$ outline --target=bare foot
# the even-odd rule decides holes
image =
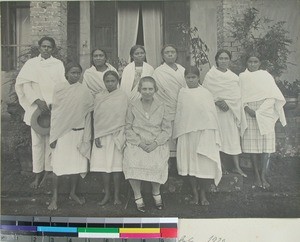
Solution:
[[[108,203],[110,199],[110,195],[106,194],[105,195],[105,196],[102,200],[102,201],[97,204],[101,206],[102,206]]]
[[[267,179],[262,179],[262,185],[263,189],[266,189],[270,188],[270,184],[265,180]]]
[[[201,201],[201,205],[204,206],[208,206],[209,204],[208,200],[206,199],[202,200]]]
[[[233,173],[237,173],[246,178],[248,176],[240,169],[237,168],[232,170]]]
[[[258,187],[262,187],[262,182],[260,178],[258,176],[256,179],[255,177],[254,183],[254,187],[252,188]]]
[[[227,170],[223,169],[222,172],[223,175],[228,175],[229,173]]]
[[[57,210],[57,200],[53,198],[51,201],[50,205],[48,206],[48,210]]]
[[[192,201],[191,199],[189,203],[193,205],[195,205],[199,204],[199,198],[197,197],[193,197]]]
[[[208,206],[209,204],[209,203],[206,197],[206,193],[205,190],[200,190],[200,202],[202,206]]]
[[[85,203],[85,198],[83,197],[79,197],[75,194],[70,194],[69,197],[70,200],[73,200],[79,204],[82,205]]]
[[[50,172],[49,171],[45,171],[44,174],[44,175],[41,181],[38,185],[38,187],[41,187],[44,183],[46,179]]]
[[[121,200],[119,198],[115,198],[114,201],[114,205],[118,205],[122,204]]]
[[[34,178],[36,179],[30,184],[30,188],[35,189],[37,189],[39,187],[39,183],[38,178]]]

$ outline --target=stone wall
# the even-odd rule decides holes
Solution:
[[[67,1],[32,1],[30,7],[30,13],[32,41],[33,45],[37,45],[37,41],[44,36],[49,36],[54,38],[58,47],[63,47],[60,54],[64,57],[66,57],[67,51]]]

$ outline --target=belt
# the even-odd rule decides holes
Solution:
[[[73,131],[77,131],[84,130],[84,128],[72,128]]]

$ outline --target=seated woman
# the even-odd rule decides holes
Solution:
[[[199,204],[198,185],[200,189],[200,205],[209,205],[206,195],[207,186],[209,179],[214,179],[216,185],[218,185],[222,175],[221,165],[219,151],[221,143],[217,113],[212,94],[206,89],[199,84],[200,78],[200,73],[196,66],[191,66],[185,69],[185,78],[188,88],[182,88],[179,93],[178,97],[177,110],[174,123],[174,130],[173,139],[178,138],[177,145],[177,167],[179,175],[185,176],[189,176],[193,194],[192,204]]]
[[[121,203],[119,195],[120,189],[120,179],[122,170],[123,150],[125,142],[125,136],[124,132],[125,126],[125,120],[128,104],[128,97],[122,90],[118,89],[119,81],[118,73],[114,71],[107,71],[103,78],[107,91],[96,95],[95,99],[94,116],[94,137],[95,141],[93,147],[90,165],[90,171],[95,172],[100,172],[103,178],[104,184],[105,195],[99,205],[104,205],[109,202],[111,196],[110,189],[110,184],[111,176],[113,177],[114,185],[114,205]]]
[[[131,102],[128,108],[126,119],[126,128],[125,132],[126,138],[126,147],[124,151],[123,171],[126,179],[128,179],[134,193],[136,206],[138,211],[145,212],[145,206],[141,192],[141,181],[149,181],[152,185],[152,193],[156,208],[160,210],[163,209],[163,203],[160,192],[160,185],[165,183],[167,180],[168,172],[169,147],[167,142],[171,135],[171,125],[166,113],[165,105],[156,99],[154,95],[157,90],[156,82],[153,78],[148,76],[141,78],[138,86],[138,90],[141,94],[141,99]]]
[[[274,78],[266,71],[259,69],[261,64],[260,59],[260,55],[257,53],[250,53],[247,59],[247,68],[244,72],[240,74],[240,81],[242,93],[242,101],[243,109],[245,113],[247,121],[247,126],[241,142],[243,152],[250,153],[250,158],[253,164],[255,179],[254,187],[257,186],[266,189],[271,187],[266,178],[266,172],[269,161],[269,154],[275,152],[275,124],[278,118],[284,127],[286,125],[286,121],[283,106],[285,103],[285,99],[275,82]]]
[[[217,107],[218,120],[219,120],[221,136],[222,136],[221,159],[225,158],[227,156],[233,159],[233,164],[234,166],[233,171],[245,177],[248,177],[242,170],[239,165],[239,154],[241,154],[241,149],[240,138],[244,132],[243,128],[245,121],[246,123],[245,116],[241,110],[241,94],[238,76],[228,69],[231,58],[231,53],[226,50],[219,50],[215,57],[217,67],[213,66],[206,75],[202,86],[206,88],[214,95],[215,104]],[[225,169],[222,171],[226,173]]]
[[[130,52],[130,56],[133,61],[124,68],[122,76],[120,88],[123,90],[132,101],[136,100],[140,98],[140,94],[137,89],[138,89],[138,84],[141,77],[148,76],[152,76],[154,70],[152,66],[145,62],[146,57],[146,53],[144,47],[140,45],[136,45],[131,48]]]
[[[107,55],[105,51],[101,49],[96,49],[92,51],[91,56],[91,62],[92,66],[84,72],[83,79],[83,83],[86,84],[94,96],[98,93],[103,91],[107,91],[105,85],[103,81],[103,76],[107,71],[111,70],[117,72],[117,71],[113,66],[108,63],[107,62]]]
[[[50,210],[57,210],[58,182],[58,177],[64,175],[71,175],[71,189],[69,198],[82,205],[85,201],[84,198],[81,198],[76,195],[76,190],[79,174],[83,176],[87,173],[88,165],[88,160],[90,155],[91,143],[91,112],[93,109],[93,98],[90,92],[85,86],[78,82],[81,76],[82,70],[81,65],[74,63],[67,64],[65,69],[67,82],[65,83],[57,84],[54,91],[53,102],[51,113],[50,146],[52,149],[52,158],[51,162],[53,167],[53,195],[52,200],[48,208]]]

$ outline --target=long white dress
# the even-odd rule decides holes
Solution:
[[[228,104],[229,110],[225,112],[217,107],[218,118],[220,125],[220,129],[222,136],[222,144],[221,151],[227,154],[232,155],[236,155],[241,153],[241,149],[240,138],[244,131],[242,127],[244,127],[246,122],[245,114],[242,111],[241,102],[241,92],[239,84],[239,79],[237,75],[228,69],[224,72],[219,71],[214,65],[206,75],[203,84],[203,86],[209,90],[212,94],[215,102],[219,100],[223,100]]]
[[[72,130],[61,137],[57,141],[56,147],[52,152],[52,158],[51,162],[53,167],[53,171],[57,176],[75,174],[86,173],[88,169],[88,163],[87,158],[82,155],[79,151],[77,147],[81,142],[83,138],[84,130],[77,130],[76,131]],[[81,124],[77,129],[84,127],[84,119]]]
[[[177,164],[178,174],[184,176],[194,176],[199,178],[214,179],[216,185],[218,185],[222,175],[219,151],[221,143],[218,120],[215,105],[211,93],[200,85],[198,88],[182,88],[179,93],[178,98],[177,111],[174,124],[174,138],[178,138],[177,145]]]

